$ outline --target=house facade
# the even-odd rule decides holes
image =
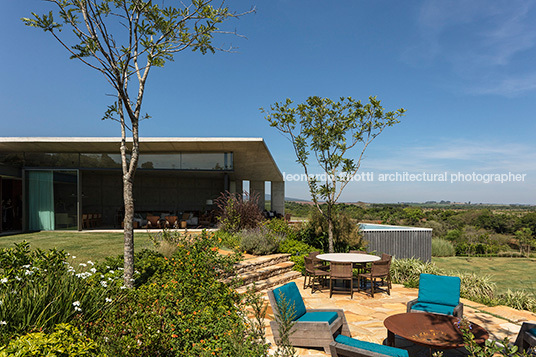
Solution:
[[[13,230],[32,231],[43,230],[82,229],[88,227],[119,228],[124,216],[121,161],[119,152],[120,138],[44,138],[18,137],[14,138],[0,138],[0,198],[2,202],[0,231]],[[269,182],[271,198],[271,210],[284,215],[284,183],[282,175],[262,138],[140,138],[140,157],[134,183],[135,212],[140,217],[147,215],[182,215],[188,212],[191,217],[199,217],[215,209],[214,201],[224,191],[238,193],[243,191],[244,182],[248,181],[250,192],[259,194],[259,206],[264,209],[265,186]]]

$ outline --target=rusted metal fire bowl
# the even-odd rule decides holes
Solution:
[[[391,316],[384,320],[384,324],[388,331],[388,344],[394,346],[394,335],[397,335],[417,344],[428,347],[433,347],[439,349],[445,349],[458,348],[464,346],[463,333],[458,326],[459,319],[457,317],[428,313],[404,313]],[[474,323],[470,323],[471,331],[475,337],[475,342],[482,345],[489,337],[488,332],[480,326]]]

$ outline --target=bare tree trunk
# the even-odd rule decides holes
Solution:
[[[327,218],[328,222],[328,245],[329,253],[334,253],[334,244],[333,225],[333,221],[331,217],[331,216]]]
[[[125,212],[124,221],[124,285],[128,288],[133,288],[134,260],[134,236],[133,227],[134,205],[132,187],[133,189],[133,180],[131,174],[125,174],[123,177],[123,191]]]

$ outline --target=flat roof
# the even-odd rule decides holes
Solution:
[[[140,154],[158,154],[178,152],[233,152],[234,166],[234,172],[230,175],[233,179],[242,180],[283,181],[283,177],[265,143],[262,138],[234,138],[226,137],[220,138],[178,137],[168,138],[142,137],[140,141]],[[70,153],[80,152],[85,153],[119,153],[121,139],[117,137],[0,137],[0,152],[7,153],[25,152]],[[127,139],[127,143],[132,143],[131,139]]]

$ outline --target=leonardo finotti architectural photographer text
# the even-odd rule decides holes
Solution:
[[[442,182],[456,183],[472,182],[488,184],[493,182],[497,183],[524,182],[526,178],[527,174],[514,173],[510,172],[506,173],[476,173],[478,172],[466,173],[459,172],[453,173],[446,172],[438,173],[429,173],[425,172],[415,173],[406,172],[380,173],[377,174],[370,172],[361,172],[348,178],[346,174],[340,174],[339,177],[350,181],[361,182]],[[320,182],[333,181],[334,176],[323,174],[310,174],[309,177],[305,174],[298,174],[282,173],[285,181],[290,182],[294,181],[299,182],[307,182],[309,178]]]

